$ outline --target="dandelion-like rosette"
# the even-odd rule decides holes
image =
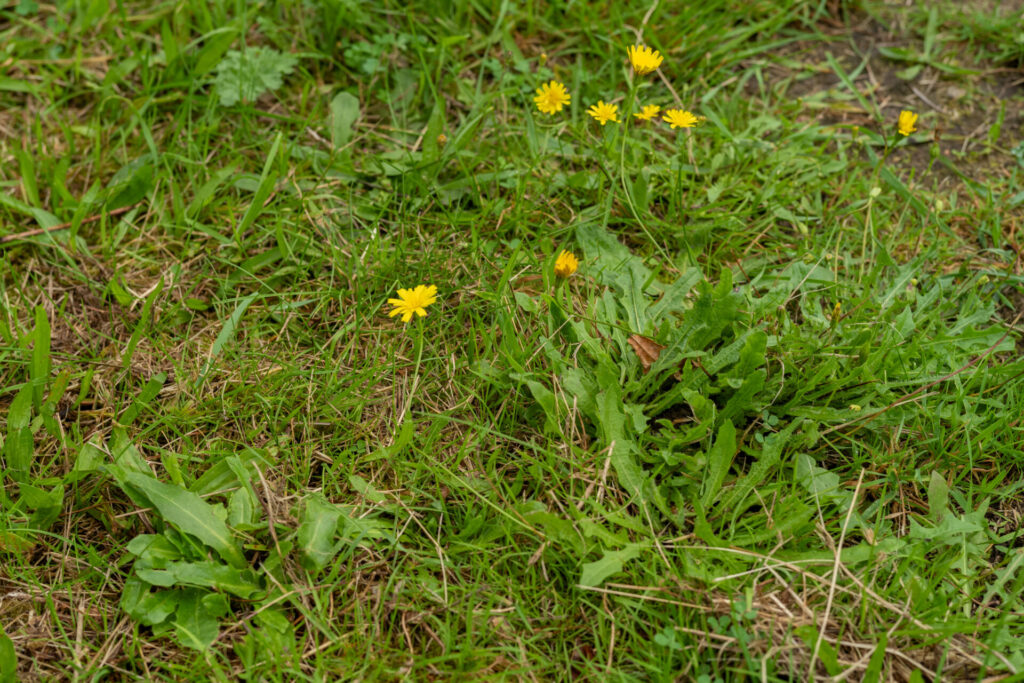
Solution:
[[[916,131],[916,123],[918,118],[917,114],[908,110],[904,110],[900,112],[898,119],[898,131],[902,136],[907,136]]]
[[[563,250],[556,259],[554,270],[555,275],[562,278],[567,278],[573,274],[578,269],[578,261],[575,255],[571,252]]]
[[[603,127],[608,122],[618,122],[617,115],[618,105],[609,104],[599,100],[597,104],[590,107],[587,113],[600,123]]]
[[[398,298],[388,299],[388,303],[395,307],[389,313],[390,318],[401,314],[403,323],[408,323],[415,314],[422,317],[427,315],[426,307],[436,302],[437,287],[433,285],[419,285],[413,289],[398,289]]]
[[[626,49],[632,66],[635,72],[640,75],[646,75],[658,69],[664,59],[657,50],[653,50],[649,47],[640,45],[634,45]]]
[[[549,115],[559,112],[570,103],[571,97],[564,85],[554,80],[544,84],[536,90],[537,96],[533,99],[539,111]]]

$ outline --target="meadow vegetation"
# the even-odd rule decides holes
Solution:
[[[696,680],[984,680],[1023,672],[1024,362],[1019,354],[1024,282],[1019,233],[1024,212],[1024,34],[1019,11],[994,3],[762,0],[683,3],[216,1],[14,0],[0,12],[0,683],[41,680]]]

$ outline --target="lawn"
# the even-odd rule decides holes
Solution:
[[[10,0],[0,16],[0,681],[360,680],[841,681],[1019,680],[1024,671],[1024,423],[1024,267],[1018,235],[1024,221],[1024,27],[1018,3],[759,0],[691,3],[263,1]]]

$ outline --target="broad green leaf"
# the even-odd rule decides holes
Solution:
[[[949,487],[944,478],[934,469],[931,473],[928,489],[928,496],[929,516],[933,521],[938,522],[945,513],[948,505],[949,493]]]
[[[701,503],[706,510],[714,501],[724,482],[729,470],[736,451],[736,431],[731,421],[726,420],[719,429],[715,442],[708,454],[708,461],[701,494]]]
[[[228,522],[231,527],[242,530],[252,525],[256,519],[257,510],[256,503],[250,490],[244,487],[236,490],[231,493],[228,499]]]
[[[138,558],[141,565],[147,567],[166,568],[170,563],[182,558],[181,550],[170,541],[166,536],[159,534],[140,534],[126,544],[125,550]]]
[[[359,493],[371,502],[378,504],[386,501],[387,497],[375,488],[361,476],[353,474],[348,477],[350,485]]]
[[[10,477],[16,481],[26,481],[29,475],[33,458],[34,442],[30,425],[32,413],[32,405],[34,392],[31,384],[26,384],[15,396],[8,410],[7,421],[7,431],[4,444],[4,455]]]
[[[33,343],[32,360],[30,370],[30,376],[33,387],[33,404],[36,411],[41,411],[45,389],[50,377],[51,362],[50,357],[51,339],[50,326],[45,309],[40,304],[35,311],[35,327],[33,333]]]
[[[843,499],[846,493],[840,490],[840,479],[838,475],[826,469],[817,466],[813,458],[805,453],[799,453],[797,457],[795,472],[796,481],[817,497],[829,500],[834,499]]]
[[[532,526],[541,528],[547,539],[569,547],[574,553],[579,554],[584,553],[584,547],[580,534],[570,521],[548,511],[547,507],[539,501],[532,500],[517,505],[516,510],[523,520]]]
[[[0,683],[17,683],[18,678],[17,673],[17,658],[12,640],[7,636],[2,627],[0,627]]]
[[[192,649],[203,651],[208,649],[219,635],[218,617],[227,612],[227,604],[222,595],[207,593],[199,589],[191,588],[181,591],[174,620],[174,630],[181,644]]]
[[[30,206],[19,200],[5,193],[0,192],[0,206],[5,206],[17,212],[33,217],[42,228],[52,228],[61,224],[61,221],[53,214],[45,210]]]
[[[339,520],[343,514],[337,506],[330,503],[320,495],[311,495],[306,498],[302,519],[297,535],[299,548],[302,553],[302,564],[309,571],[320,571],[327,565],[341,547],[340,542],[335,542]]]
[[[21,483],[19,487],[22,496],[25,497],[30,507],[34,509],[28,523],[29,529],[44,531],[48,530],[58,518],[63,508],[64,496],[64,489],[61,484],[49,490]]]
[[[601,585],[607,578],[622,571],[625,562],[640,556],[642,546],[638,544],[631,544],[621,550],[605,551],[601,559],[583,565],[582,572],[579,585],[585,587],[593,587]]]
[[[135,575],[130,575],[125,583],[121,593],[120,606],[131,618],[146,626],[152,626],[163,623],[174,613],[178,606],[182,591],[178,590],[151,591],[150,586]]]
[[[617,386],[610,386],[598,395],[597,402],[598,424],[603,448],[611,448],[610,457],[611,463],[616,472],[620,485],[632,496],[640,496],[645,478],[644,474],[634,456],[635,450],[634,442],[625,434],[625,415],[620,391]]]
[[[191,491],[201,496],[221,492],[225,492],[242,485],[243,481],[238,475],[237,464],[243,465],[250,470],[257,465],[268,466],[267,462],[263,456],[251,448],[246,448],[234,455],[223,458],[215,463],[189,487]],[[237,459],[238,463],[231,462],[231,458]]]
[[[105,208],[108,212],[133,205],[144,199],[154,187],[154,178],[155,172],[153,155],[147,153],[133,160],[120,169],[113,177],[107,187]]]
[[[208,562],[173,562],[167,565],[167,571],[173,576],[175,584],[189,586],[210,588],[229,593],[245,599],[249,599],[265,591],[258,581],[255,573],[250,569],[238,570],[218,563]]]
[[[880,683],[883,666],[886,660],[886,651],[888,643],[888,633],[882,632],[868,663],[867,667],[864,672],[862,683]]]
[[[146,496],[164,519],[181,530],[194,536],[218,552],[223,559],[233,566],[240,569],[245,568],[247,564],[226,523],[214,513],[214,508],[197,495],[184,489],[161,482],[151,476],[132,472],[127,474],[125,481]]]
[[[102,449],[102,442],[98,445],[94,441],[90,441],[83,444],[76,458],[71,473],[65,477],[66,481],[71,482],[78,481],[88,473],[97,471],[106,460],[107,456]],[[92,438],[97,441],[99,437],[95,436]]]
[[[258,499],[252,485],[252,472],[245,460],[236,456],[230,456],[224,460],[237,478],[241,487],[231,493],[229,499],[228,516],[229,524],[237,529],[250,528],[257,517]]]
[[[38,92],[39,87],[29,81],[19,80],[6,76],[0,76],[0,91],[30,93],[34,94]]]
[[[333,98],[330,105],[331,119],[331,133],[333,146],[337,149],[343,147],[352,136],[354,123],[358,118],[360,110],[360,104],[358,98],[347,92],[341,92]]]

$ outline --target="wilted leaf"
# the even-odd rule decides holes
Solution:
[[[653,364],[657,361],[661,353],[666,347],[644,336],[636,334],[631,334],[627,341],[637,354],[643,367],[644,372],[648,372]]]

